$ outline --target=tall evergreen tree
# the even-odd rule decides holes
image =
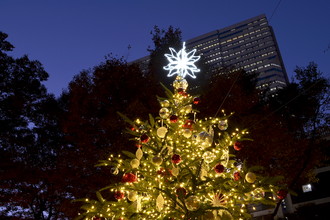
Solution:
[[[81,207],[85,211],[76,218],[78,219],[88,218],[121,219],[246,219],[251,217],[247,212],[247,204],[260,203],[273,204],[276,199],[275,195],[278,191],[276,185],[280,178],[267,176],[262,167],[248,167],[233,155],[235,151],[241,150],[243,141],[247,141],[248,132],[228,125],[229,114],[221,117],[208,117],[203,120],[197,118],[197,112],[193,106],[199,104],[200,98],[190,96],[187,92],[188,84],[184,77],[188,75],[195,79],[195,72],[199,71],[194,64],[199,58],[194,51],[186,53],[184,48],[179,52],[172,51],[167,56],[170,62],[166,67],[169,71],[169,75],[179,75],[173,83],[174,91],[166,90],[167,98],[159,98],[160,106],[159,117],[149,116],[149,120],[143,121],[139,119],[132,121],[125,116],[121,116],[132,126],[127,131],[132,135],[137,147],[135,154],[128,151],[122,151],[125,156],[110,154],[107,159],[100,161],[99,166],[109,166],[111,172],[122,181],[113,183],[96,192],[97,199],[87,199],[77,200],[86,203]],[[270,196],[265,196],[265,192],[269,192]],[[277,195],[282,197],[282,191]]]

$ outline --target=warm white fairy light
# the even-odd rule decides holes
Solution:
[[[169,48],[171,52],[171,54],[165,54],[169,62],[169,64],[168,65],[164,67],[164,69],[169,71],[168,75],[166,76],[170,77],[176,74],[184,79],[186,75],[188,75],[193,78],[197,78],[196,77],[194,73],[196,72],[200,72],[200,68],[199,70],[194,63],[200,59],[200,56],[195,56],[196,49],[193,50],[187,53],[185,50],[185,42],[183,42],[183,48],[178,52],[176,52],[173,48]]]
[[[244,204],[247,200],[253,200],[258,202],[264,198],[264,192],[258,181],[252,184],[247,182],[244,177],[246,173],[241,163],[237,165],[232,158],[229,148],[237,141],[244,137],[248,132],[237,128],[233,130],[220,129],[219,123],[223,121],[229,123],[226,115],[222,109],[224,116],[220,118],[212,117],[207,117],[203,119],[197,119],[196,114],[191,105],[193,98],[189,95],[181,95],[177,90],[169,101],[165,100],[161,101],[162,108],[168,108],[176,118],[174,123],[169,117],[150,119],[150,123],[146,123],[138,119],[131,123],[130,132],[135,132],[136,150],[135,154],[126,155],[126,154],[116,156],[112,154],[108,157],[107,166],[111,166],[117,172],[110,172],[114,175],[121,175],[125,173],[134,173],[137,178],[135,182],[124,182],[107,189],[113,194],[119,194],[118,202],[112,202],[105,208],[96,201],[85,200],[91,205],[84,215],[93,218],[107,216],[111,219],[125,220],[134,213],[141,215],[141,219],[163,219],[171,214],[184,218],[190,215],[189,213],[182,214],[183,207],[189,205],[188,198],[192,195],[197,198],[198,207],[225,207],[227,214],[239,219],[246,215],[247,210]],[[171,48],[171,53],[167,57],[171,63],[163,69],[169,70],[169,76],[177,74],[181,79],[187,75],[195,78],[194,72],[199,71],[193,63],[199,59],[194,55],[195,51],[186,53],[184,44],[183,49],[177,53]],[[167,128],[166,136],[159,136],[156,131],[161,127]],[[177,154],[181,157],[179,163],[175,163],[171,160],[172,154]],[[180,186],[187,194],[184,201],[177,191]],[[229,189],[222,187],[222,180],[232,184],[233,188]],[[221,172],[215,169],[215,164],[220,164],[225,168]],[[224,211],[220,209],[214,214],[214,218],[219,217]],[[139,137],[147,133],[149,140],[145,142]],[[162,164],[155,163],[154,157],[161,158]],[[187,115],[191,113],[195,114],[193,118]],[[271,188],[266,191],[276,192]],[[207,220],[206,216],[198,216]],[[275,196],[267,199],[275,199]],[[178,204],[173,210],[174,204]],[[126,160],[125,156],[130,156]]]

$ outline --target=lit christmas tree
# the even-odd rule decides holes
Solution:
[[[276,185],[280,178],[264,176],[261,166],[248,168],[234,156],[234,152],[239,150],[243,147],[244,141],[248,141],[248,131],[230,127],[229,116],[223,112],[223,116],[206,118],[202,120],[197,118],[197,112],[193,106],[200,104],[200,98],[191,96],[187,92],[188,85],[185,76],[196,78],[195,73],[200,71],[194,64],[200,57],[195,55],[196,50],[186,53],[184,43],[183,49],[177,52],[170,47],[171,54],[165,54],[170,63],[163,69],[169,70],[168,76],[178,75],[173,83],[174,93],[166,89],[167,98],[159,100],[161,107],[157,118],[150,116],[149,121],[143,122],[138,119],[134,121],[122,116],[130,125],[130,129],[126,129],[132,135],[137,147],[136,153],[122,152],[126,156],[116,155],[110,155],[108,160],[101,160],[99,166],[109,166],[112,174],[120,177],[121,181],[106,187],[96,192],[98,200],[81,199],[85,204],[81,207],[86,211],[78,215],[77,219],[207,219],[249,219],[248,206],[253,208],[253,204],[274,204],[276,199],[273,195],[277,192]],[[111,198],[106,200],[104,194],[109,194]]]

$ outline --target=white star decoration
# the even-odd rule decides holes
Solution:
[[[183,42],[183,48],[178,52],[176,52],[173,48],[169,48],[171,52],[171,54],[165,54],[169,62],[168,66],[162,67],[166,70],[170,70],[167,76],[170,77],[176,74],[184,79],[186,75],[188,75],[193,78],[197,78],[196,77],[194,73],[196,72],[200,72],[200,68],[199,70],[194,63],[200,59],[200,56],[195,56],[196,49],[193,50],[188,53],[186,53],[185,48],[185,42]]]

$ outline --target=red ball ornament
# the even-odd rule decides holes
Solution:
[[[183,88],[182,88],[178,88],[177,91],[179,94],[185,91],[184,90]]]
[[[140,139],[142,143],[147,143],[149,140],[150,139],[148,135],[146,134],[142,134],[144,135],[141,135]]]
[[[288,192],[285,190],[279,190],[277,193],[277,198],[281,200],[283,200],[286,196]]]
[[[178,88],[177,90],[178,94],[182,95],[183,96],[187,96],[188,94],[184,91],[186,90],[182,88]]]
[[[236,143],[235,141],[234,148],[236,151],[240,151],[243,147],[243,144],[242,143],[237,141]]]
[[[179,197],[185,197],[187,194],[187,192],[185,188],[181,187],[180,187],[176,189],[176,195]]]
[[[118,200],[120,200],[124,198],[124,193],[120,191],[116,191],[114,195],[114,197]]]
[[[171,159],[172,161],[172,163],[177,164],[179,164],[181,161],[181,156],[177,154],[174,154]]]
[[[125,174],[124,174],[121,181],[124,183],[129,182],[129,183],[136,182],[137,180],[137,178],[135,174],[131,173],[127,173]]]
[[[135,126],[131,125],[130,124],[130,128],[129,126],[130,130],[135,131],[136,130]]]
[[[178,120],[178,116],[174,115],[171,115],[170,118],[170,122],[172,123],[176,123]]]
[[[225,168],[223,165],[219,164],[217,164],[214,168],[215,172],[221,174],[219,173],[223,173]]]
[[[201,99],[199,97],[195,97],[193,100],[193,103],[196,105],[200,103]]]
[[[241,173],[237,171],[237,172],[234,173],[234,180],[237,181],[241,178],[240,174]]]
[[[164,168],[160,168],[157,172],[157,174],[158,174],[164,177],[168,177],[172,176],[172,171],[170,169],[166,169],[166,171]]]
[[[165,169],[164,168],[160,168],[157,172],[157,174],[162,175],[165,173]]]
[[[184,123],[182,127],[188,129],[192,129],[194,124],[194,121],[192,120],[187,120],[185,123],[185,125]]]

